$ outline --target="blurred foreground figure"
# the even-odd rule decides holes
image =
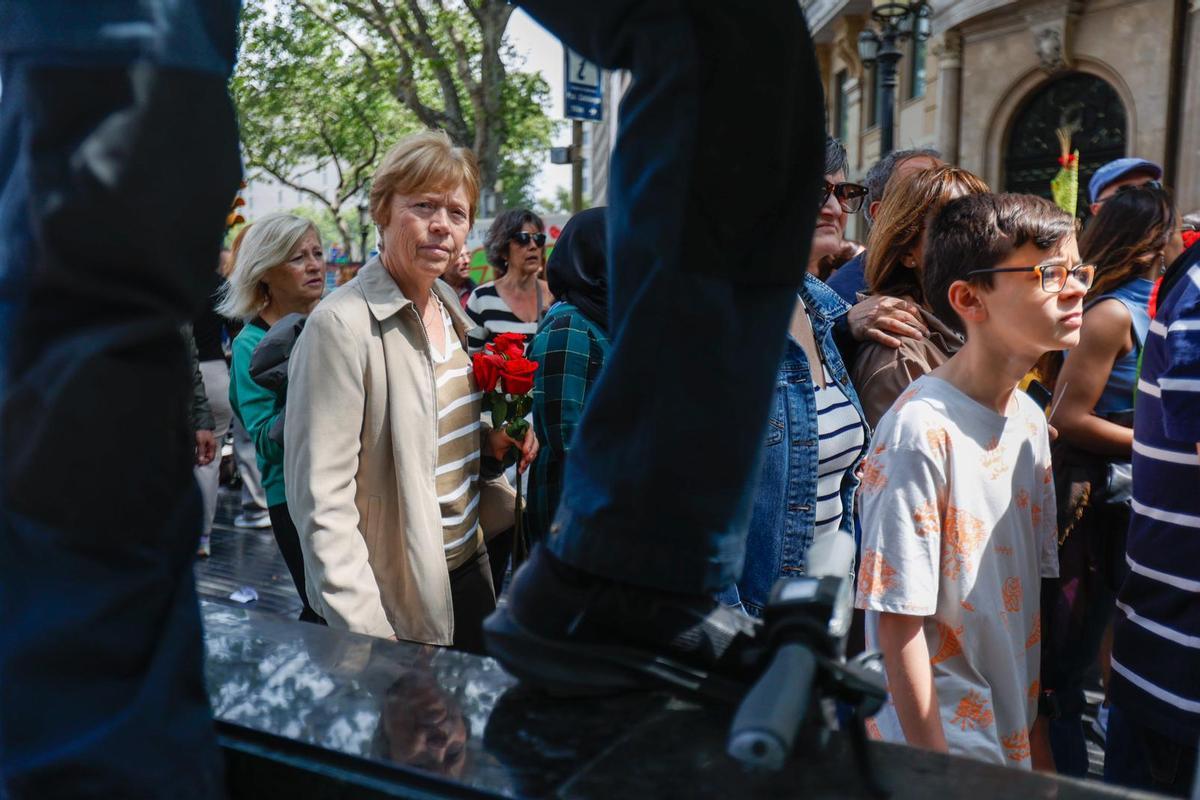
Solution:
[[[236,47],[237,0],[112,0],[102,3],[0,0],[0,464],[0,793],[12,797],[208,798],[222,796],[220,763],[202,676],[201,630],[191,568],[201,526],[201,501],[191,470],[193,448],[186,419],[189,385],[180,326],[196,314],[210,288],[225,216],[240,176],[235,117],[226,89]]]
[[[613,346],[567,455],[562,498],[547,540],[515,576],[507,604],[484,624],[490,652],[526,681],[565,688],[639,685],[647,665],[664,662],[736,677],[736,642],[754,626],[747,616],[716,604],[714,595],[741,575],[753,479],[788,324],[805,268],[822,187],[823,116],[820,80],[801,8],[794,0],[773,0],[739,5],[622,0],[582,4],[526,0],[525,9],[573,49],[605,68],[630,70],[633,82],[621,105],[620,131],[612,160],[608,228],[610,323]],[[740,108],[760,110],[753,130],[729,106],[733,96]]]

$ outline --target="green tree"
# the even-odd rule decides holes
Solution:
[[[539,200],[537,204],[537,209],[540,214],[546,215],[564,213],[572,213],[571,193],[569,189],[561,185],[555,187],[554,193],[553,197],[544,197]]]
[[[244,153],[250,172],[259,171],[310,199],[336,227],[338,240],[355,242],[357,207],[363,196],[376,163],[390,139],[417,127],[416,121],[395,104],[387,90],[364,74],[354,55],[347,52],[343,40],[307,10],[279,4],[270,9],[249,3],[243,15],[243,47],[231,88],[239,111]],[[336,184],[327,188],[317,177],[332,166]]]
[[[531,184],[552,136],[554,123],[544,113],[549,88],[541,76],[521,71],[521,61],[503,37],[512,8],[500,0],[279,0],[271,5],[248,4],[244,17],[243,50],[234,84],[248,165],[309,196],[338,222],[340,235],[349,240],[351,231],[342,224],[344,206],[357,203],[383,150],[406,132],[423,127],[443,129],[458,143],[471,147],[479,159],[484,193],[495,193],[497,207],[531,203]],[[296,174],[333,163],[340,183],[335,190],[320,190]]]
[[[368,252],[371,246],[371,222],[367,221],[365,230],[359,223],[358,209],[347,209],[336,219],[326,206],[304,205],[291,209],[289,213],[312,220],[317,227],[327,258],[329,257],[331,248],[335,245],[341,248],[349,247],[351,253],[358,254],[363,241],[363,234],[367,233],[366,246]]]

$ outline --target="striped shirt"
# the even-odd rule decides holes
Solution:
[[[818,449],[817,501],[813,540],[815,542],[838,531],[843,518],[842,486],[847,472],[857,461],[866,438],[864,422],[857,409],[830,375],[823,364],[825,388],[815,387],[815,403],[817,411]]]
[[[1194,747],[1200,732],[1200,458],[1196,452],[1200,437],[1200,249],[1194,248],[1184,273],[1161,301],[1146,340],[1137,391],[1134,428],[1132,516],[1125,555],[1130,571],[1118,595],[1111,666],[1110,696],[1123,713],[1171,738]]]
[[[518,317],[499,294],[493,281],[481,285],[472,292],[464,308],[476,326],[468,334],[468,347],[472,353],[482,349],[486,343],[503,333],[518,333],[530,337],[537,332],[538,322],[525,322]]]
[[[481,393],[476,390],[470,362],[445,308],[441,307],[445,333],[446,353],[439,353],[431,346],[438,404],[438,455],[435,479],[442,519],[444,546],[449,569],[453,570],[473,557],[485,541],[479,524],[480,410]]]

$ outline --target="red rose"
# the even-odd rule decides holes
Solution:
[[[501,376],[505,392],[515,395],[522,395],[531,392],[533,388],[533,378],[539,364],[524,357],[518,357],[504,361],[501,367]]]
[[[525,353],[525,336],[521,334],[511,333],[502,333],[495,337],[491,344],[491,348],[493,352],[511,359],[515,359],[522,358]]]
[[[472,356],[473,373],[481,392],[488,393],[494,390],[500,377],[502,367],[506,363],[502,357],[492,353],[477,353]]]

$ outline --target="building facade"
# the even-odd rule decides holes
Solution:
[[[949,161],[979,174],[995,189],[1049,194],[1049,182],[1058,169],[1059,146],[1054,130],[1066,126],[1074,129],[1073,146],[1080,150],[1082,191],[1093,170],[1113,158],[1134,154],[1162,164],[1182,212],[1200,208],[1200,51],[1200,0],[933,0],[932,36],[926,43],[904,42],[896,94],[894,147],[937,147]],[[881,113],[878,70],[864,67],[857,53],[857,36],[870,21],[870,0],[807,0],[803,5],[814,38],[825,87],[829,130],[848,146],[852,177],[861,177],[879,157]]]

